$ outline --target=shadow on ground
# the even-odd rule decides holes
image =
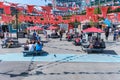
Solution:
[[[33,57],[38,56],[45,56],[49,55],[49,53],[45,51],[42,51],[42,53],[36,54],[28,54],[24,57],[28,57],[35,56]]]
[[[103,52],[99,52],[93,51],[95,52],[90,52],[87,54],[104,54],[115,55],[119,55],[113,50],[103,50]]]
[[[34,74],[30,74],[27,72],[23,72],[19,74],[9,73],[10,72],[0,73],[0,74],[5,75],[7,75],[11,77],[11,78],[21,76],[22,77],[26,77],[34,75],[57,75],[55,76],[62,75],[79,75],[84,74],[82,75],[86,74],[90,74],[101,75],[105,74],[106,75],[107,74],[108,75],[112,74],[117,75],[119,75],[120,73],[119,71],[113,72],[114,71],[104,72],[96,72],[98,71],[94,72],[86,72],[82,71],[76,72],[68,72],[70,71],[66,72],[59,72],[61,73],[57,72],[59,73],[53,72],[49,73],[45,73],[41,71],[36,71],[36,73]]]

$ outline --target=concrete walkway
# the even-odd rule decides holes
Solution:
[[[107,46],[104,52],[102,53],[87,53],[81,50],[81,46],[75,46],[71,43],[73,42],[67,42],[64,37],[63,41],[59,41],[59,39],[49,39],[51,40],[47,43],[44,43],[44,48],[42,49],[48,53],[40,56],[33,56],[23,57],[22,50],[23,52],[23,48],[22,47],[16,48],[0,48],[0,80],[2,79],[3,80],[120,80],[120,63],[119,65],[120,59],[120,42],[112,41],[112,36],[110,36],[108,42],[106,39],[105,41]],[[20,43],[26,43],[24,42],[28,39],[22,38],[19,39]],[[104,39],[104,34],[102,35],[103,39]],[[27,71],[26,73],[25,66],[26,66]],[[42,35],[44,41],[45,40],[43,36]]]

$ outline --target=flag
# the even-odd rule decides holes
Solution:
[[[48,6],[40,6],[42,9],[50,13],[52,9],[52,7]]]
[[[0,8],[3,8],[4,7],[3,2],[0,2]]]
[[[32,13],[34,9],[34,5],[27,5],[27,9],[28,13]]]
[[[10,6],[4,6],[4,13],[7,14],[11,14],[11,11]]]
[[[89,6],[86,10],[86,16],[92,16],[94,13],[94,7],[89,8]]]
[[[119,12],[117,18],[120,23],[120,14]]]
[[[101,7],[102,16],[105,18],[106,18],[107,10],[108,10],[108,6],[105,6]]]

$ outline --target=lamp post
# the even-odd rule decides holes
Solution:
[[[100,2],[102,1],[99,0],[98,5],[98,12],[97,10],[98,14],[99,14]]]
[[[18,40],[18,12],[16,8],[16,15],[15,13],[16,23],[16,34]]]

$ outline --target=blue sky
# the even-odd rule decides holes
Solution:
[[[4,1],[16,3],[27,4],[32,5],[30,4],[35,5],[41,6],[46,5],[51,2],[50,0],[46,0],[46,3],[45,0],[2,0]]]

